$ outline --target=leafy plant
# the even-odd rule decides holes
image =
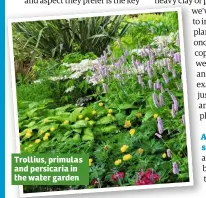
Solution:
[[[63,62],[68,64],[71,63],[79,63],[83,60],[87,59],[92,60],[96,59],[97,57],[94,53],[90,52],[89,52],[84,55],[78,52],[76,52],[74,53],[68,54],[64,56]]]
[[[183,93],[182,84],[181,58],[176,13],[163,14],[119,16],[72,19],[63,23],[64,28],[76,43],[72,45],[72,53],[65,53],[62,61],[56,53],[58,58],[54,59],[42,58],[35,62],[31,70],[34,79],[30,79],[26,84],[20,77],[17,84],[18,100],[19,132],[22,153],[89,153],[90,181],[89,186],[60,186],[61,190],[71,190],[91,188],[101,188],[121,186],[143,185],[167,183],[187,182],[189,178]],[[36,187],[24,186],[25,192],[57,190],[56,188],[46,186]],[[170,28],[168,19],[173,22]]]

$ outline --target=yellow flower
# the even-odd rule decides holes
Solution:
[[[116,160],[114,163],[117,167],[120,163],[121,165],[122,160],[120,159]]]
[[[124,128],[130,128],[131,126],[131,122],[128,120],[126,120],[125,123]]]
[[[91,166],[93,161],[93,159],[91,157],[89,160],[89,166]]]
[[[164,152],[162,155],[162,158],[166,158],[167,156],[166,152],[165,154]]]
[[[35,142],[37,144],[39,144],[41,141],[41,139],[36,139]]]
[[[26,133],[32,133],[32,129],[28,128],[27,130],[26,128]]]
[[[86,116],[85,121],[89,121],[89,118],[87,117]]]
[[[132,137],[135,133],[135,129],[130,129],[129,134],[130,132],[130,134]]]
[[[120,150],[122,151],[120,152],[126,152],[126,150],[130,147],[127,145],[123,145]]]
[[[107,117],[108,116],[109,117],[113,115],[109,113],[108,113]]]
[[[50,133],[45,133],[45,136],[49,137],[50,135]]]
[[[139,148],[137,151],[137,153],[141,155],[144,151],[142,148]]]
[[[92,115],[96,115],[97,113],[94,109],[92,112]]]
[[[109,109],[108,112],[108,114],[112,114],[113,110],[111,109]]]
[[[26,132],[25,136],[26,138],[30,138],[32,136],[32,132]]]
[[[79,115],[78,117],[79,119],[83,119],[83,115]]]
[[[154,114],[154,115],[155,120],[158,116],[158,114]]]
[[[50,130],[52,133],[55,129],[55,127],[51,127]]]
[[[92,121],[89,121],[89,124],[91,127],[94,126],[94,121],[90,120]]]
[[[137,118],[142,118],[142,113],[138,113],[136,114]]]
[[[123,160],[126,161],[130,160],[132,158],[131,154],[127,154],[123,156]]]
[[[99,105],[99,107],[103,107],[104,105],[105,104],[101,102],[97,105]]]
[[[66,125],[70,122],[67,120],[66,120],[62,123],[65,125]]]
[[[44,141],[47,141],[48,140],[48,136],[45,135],[43,138]]]

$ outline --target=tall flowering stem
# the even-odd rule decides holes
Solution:
[[[159,117],[157,119],[157,125],[159,133],[160,134],[162,134],[164,130],[163,125],[162,119]]]
[[[162,75],[164,80],[167,85],[169,81],[167,76],[164,72]]]
[[[179,170],[178,165],[176,162],[173,162],[172,167],[173,165],[173,174],[175,174],[175,175],[179,174]]]
[[[154,104],[157,108],[160,106],[158,101],[157,98],[156,93],[152,93],[154,94],[152,95]]]
[[[159,97],[159,105],[162,107],[164,105],[164,101],[163,96],[160,92]]]

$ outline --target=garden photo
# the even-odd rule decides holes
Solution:
[[[12,34],[16,97],[18,120],[18,135],[21,153],[89,154],[89,185],[69,186],[23,186],[24,193],[79,190],[118,187],[141,186],[190,182],[188,151],[188,116],[185,101],[187,94],[185,90],[182,59],[183,59],[178,15],[178,11],[167,11],[165,12],[142,13],[131,14],[58,19],[16,22],[12,22]]]

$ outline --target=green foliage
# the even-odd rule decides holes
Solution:
[[[36,84],[32,83],[34,84],[22,84],[17,86],[17,101],[28,101],[33,102],[33,101],[37,102],[42,100],[51,98],[53,93],[53,92],[48,85],[49,84]]]
[[[121,38],[121,48],[133,49],[140,48],[145,45],[152,42],[153,38],[156,36],[168,35],[172,32],[174,33],[178,31],[178,16],[177,12],[165,12],[167,13],[159,14],[146,14],[134,15],[133,17],[129,16],[127,16],[125,20],[129,25],[125,35]],[[114,55],[119,57],[122,53],[122,50],[118,47],[117,43],[114,43],[112,47]]]
[[[69,54],[68,54],[64,56],[63,62],[66,63],[79,63],[83,60],[86,59],[93,60],[97,58],[97,57],[94,53],[90,52],[89,52],[84,55],[78,52],[73,53]]]
[[[82,53],[93,52],[98,55],[102,52],[115,36],[122,36],[125,32],[127,25],[123,28],[121,32],[116,31],[120,25],[124,17],[124,16],[107,16],[103,17],[96,17],[75,19],[65,20],[67,19],[45,21],[27,22],[23,22],[13,23],[14,42],[15,50],[18,46],[22,47],[28,45],[30,50],[34,53],[40,52],[42,56],[48,58],[61,56],[66,53],[71,53],[77,51],[81,51]]]
[[[184,102],[181,77],[182,73],[180,60],[176,60],[180,50],[177,29],[177,13],[173,13],[137,15],[124,17],[108,17],[73,19],[66,22],[63,27],[74,36],[76,52],[72,53],[64,53],[64,59],[40,59],[34,63],[31,72],[33,78],[26,83],[19,78],[17,86],[18,100],[19,132],[21,144],[21,152],[28,153],[87,153],[90,157],[90,184],[86,186],[63,186],[59,189],[81,189],[139,185],[137,175],[150,170],[159,177],[154,183],[166,183],[187,182],[189,178],[186,136],[186,127],[182,121],[184,113]],[[50,187],[25,187],[25,192],[48,191]],[[175,175],[173,168],[174,161],[179,166],[179,173]],[[176,99],[178,104],[178,109],[171,111]],[[124,173],[123,178],[114,179],[118,173]],[[153,94],[157,95],[158,105],[155,104]],[[163,102],[160,106],[160,96],[164,97]],[[90,59],[86,64],[82,64],[84,59]],[[155,87],[158,81],[162,88]],[[173,156],[167,155],[168,148]],[[162,122],[162,132],[160,128],[160,118]],[[169,79],[167,83],[163,74]],[[33,83],[39,79],[41,83]],[[111,47],[107,45],[112,41]],[[150,81],[153,86],[148,86]],[[147,69],[151,69],[151,75]]]

